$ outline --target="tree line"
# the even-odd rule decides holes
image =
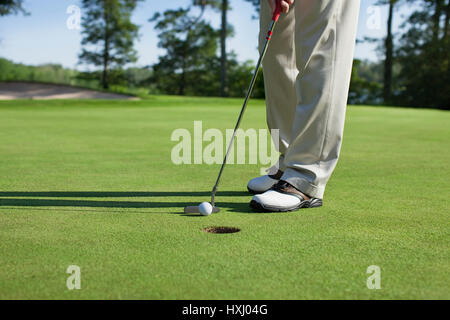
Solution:
[[[450,39],[448,30],[450,17],[450,0],[379,0],[375,5],[388,6],[387,33],[384,39],[365,38],[364,41],[379,42],[378,50],[382,52],[384,59],[382,60],[383,86],[381,97],[384,104],[420,107],[429,107],[450,109]],[[401,6],[414,6],[415,10],[402,22],[400,34],[393,34],[393,28],[394,20],[398,18],[396,12]]]
[[[81,63],[97,66],[99,71],[87,73],[77,73],[77,79],[88,81],[98,81],[104,89],[117,84],[147,87],[154,93],[185,95],[226,96],[239,97],[244,95],[253,67],[253,61],[239,62],[235,52],[227,49],[227,40],[234,35],[234,30],[228,19],[228,13],[231,9],[229,0],[191,0],[187,6],[155,13],[149,18],[159,39],[158,44],[165,52],[154,65],[142,69],[122,67],[137,62],[137,53],[134,48],[134,44],[139,35],[139,26],[131,22],[131,17],[141,0],[82,0],[83,13],[82,20],[82,51],[78,57]],[[450,0],[378,0],[374,5],[387,7],[386,36],[382,39],[365,38],[359,41],[378,42],[378,50],[383,58],[378,62],[354,60],[349,102],[359,104],[377,104],[450,109],[450,43],[448,30],[450,11]],[[21,0],[0,0],[0,15],[23,13],[28,14]],[[402,25],[397,33],[393,33],[393,24],[399,17],[398,10],[404,5],[415,9],[408,17],[402,19]],[[220,26],[215,29],[205,17],[207,10],[220,20]],[[260,0],[241,0],[251,3],[255,10],[249,13],[249,18],[258,16]],[[264,98],[263,80],[261,76],[256,85],[255,96]]]

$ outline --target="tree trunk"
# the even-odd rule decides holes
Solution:
[[[109,46],[109,41],[105,39],[105,49],[103,71],[102,81],[104,90],[105,89],[109,89]]]
[[[179,84],[179,90],[178,94],[181,96],[184,96],[185,92],[185,59],[183,56],[183,64],[182,71]]]
[[[182,58],[182,67],[180,79],[178,86],[178,95],[183,96],[184,96],[185,92],[186,72],[186,49],[184,46],[183,50],[181,60]],[[189,38],[189,32],[191,31],[188,31],[188,35],[186,41],[186,42],[190,41]]]
[[[446,8],[445,19],[444,32],[443,34],[444,44],[448,49],[449,41],[450,41],[448,38],[447,40],[448,34],[449,19],[450,13],[450,0],[448,0]],[[448,62],[447,65],[447,75],[450,74],[450,65]],[[448,55],[448,51],[446,51],[447,53]]]
[[[435,8],[433,16],[433,43],[437,43],[437,42],[439,39],[440,24],[440,20],[442,13],[443,5],[442,0],[435,0]]]
[[[387,36],[385,42],[385,52],[384,75],[384,82],[383,97],[385,103],[390,103],[392,94],[392,77],[393,55],[393,39],[392,30],[393,18],[395,2],[397,0],[390,0],[389,9],[389,13],[387,27]]]
[[[221,71],[220,75],[221,85],[221,91],[220,93],[222,97],[227,96],[227,57],[226,48],[227,26],[227,16],[228,4],[228,0],[222,0],[222,14],[221,37]]]
[[[444,26],[443,39],[446,39],[448,35],[448,30],[450,15],[450,0],[448,0],[447,3],[445,11],[445,22]]]
[[[109,23],[108,8],[106,3],[105,1],[104,7],[104,11],[105,31],[104,45],[103,64],[103,73],[102,80],[103,88],[105,89],[109,89],[109,78],[108,80],[109,72]]]

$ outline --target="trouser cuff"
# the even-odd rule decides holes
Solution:
[[[279,159],[276,164],[271,167],[267,170],[266,171],[268,175],[275,175],[279,170],[283,172],[286,170],[286,167],[284,163],[284,155],[280,155]]]
[[[306,195],[314,198],[323,199],[325,187],[320,187],[315,185],[307,180],[302,174],[295,170],[288,168],[284,173],[281,179],[282,180],[287,182]]]

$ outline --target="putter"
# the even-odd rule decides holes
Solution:
[[[241,110],[232,136],[229,144],[223,161],[216,181],[211,193],[211,204],[213,209],[212,213],[218,213],[221,209],[215,206],[215,198],[222,175],[230,152],[233,145],[236,133],[239,127],[247,106],[249,100],[253,91],[254,87],[259,71],[261,65],[268,48],[268,46],[276,24],[281,14],[281,0],[277,0],[276,10],[273,15],[272,19],[263,48],[261,52],[252,78]],[[198,206],[188,206],[184,208],[184,213],[199,213],[199,210]]]

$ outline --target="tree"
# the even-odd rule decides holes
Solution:
[[[353,63],[352,73],[349,94],[348,103],[353,104],[378,104],[382,101],[383,73],[382,69],[384,64],[356,59],[355,59]]]
[[[212,72],[216,59],[217,44],[219,36],[219,32],[211,27],[209,24],[201,20],[204,8],[202,7],[199,16],[193,16],[190,14],[192,7],[185,8],[181,8],[174,10],[167,10],[163,14],[157,13],[149,20],[156,23],[155,29],[159,31],[158,35],[159,39],[158,47],[166,49],[166,55],[159,57],[159,62],[153,66],[154,73],[153,80],[157,85],[158,89],[166,93],[182,95],[189,94],[198,94],[197,88],[201,87],[210,88],[213,83],[217,83],[218,79],[211,79]]]
[[[83,0],[82,5],[84,10],[84,14],[82,19],[83,35],[82,44],[83,48],[79,58],[80,62],[103,67],[102,81],[103,88],[108,89],[110,84],[110,72],[112,68],[120,67],[128,63],[137,61],[137,54],[133,47],[134,41],[138,36],[139,27],[131,22],[131,15],[140,0]]]
[[[439,40],[440,26],[441,18],[444,8],[444,0],[431,0],[427,1],[430,2],[434,8],[433,7],[434,12],[432,17],[433,23],[432,27],[433,33],[432,41],[435,43]]]
[[[3,16],[11,14],[16,14],[21,13],[28,16],[28,12],[23,8],[23,0],[0,0],[0,16]]]
[[[410,16],[406,22],[402,27],[406,30],[400,39],[397,53],[398,59],[401,65],[400,78],[402,89],[397,100],[400,104],[419,107],[450,108],[450,43],[448,35],[445,30],[445,21],[447,14],[442,0],[420,0],[421,6],[414,12]]]
[[[445,18],[444,27],[443,38],[446,39],[448,35],[448,31],[450,15],[450,0],[447,0],[447,4],[445,8]]]
[[[229,0],[194,0],[194,4],[200,5],[207,6],[214,9],[219,9],[221,13],[220,43],[220,95],[224,97],[228,95],[228,89],[227,84],[228,80],[227,73],[227,64],[228,60],[227,55],[226,42],[227,38],[232,35],[232,27],[228,25],[227,18],[228,10],[230,9],[229,4]]]
[[[199,15],[194,15],[194,7],[200,3],[193,2],[193,6],[172,10],[168,10],[163,13],[158,13],[149,21],[156,22],[155,28],[158,32],[159,41],[158,46],[166,51],[164,55],[160,57],[158,63],[152,66],[153,73],[149,83],[154,85],[159,92],[167,94],[214,96],[220,95],[221,84],[220,80],[221,76],[222,58],[221,51],[218,55],[218,49],[220,44],[222,29],[215,30],[206,21],[202,20],[202,14],[206,7],[221,8],[218,2],[215,7],[211,1],[204,1]],[[248,61],[242,64],[237,61],[235,53],[232,51],[227,53],[226,60],[227,96],[240,97],[244,96],[254,68],[254,63]],[[261,76],[254,90],[254,97],[264,97],[264,90]],[[233,29],[229,24],[226,29],[228,38],[232,33]]]
[[[404,1],[413,2],[416,0],[378,0],[374,5],[383,6],[388,6],[388,17],[386,23],[386,28],[387,30],[386,37],[381,40],[377,38],[366,37],[362,42],[380,43],[378,50],[383,52],[384,56],[383,64],[384,68],[383,73],[383,102],[386,104],[390,104],[392,103],[394,87],[394,77],[393,72],[395,61],[395,57],[394,52],[395,52],[393,28],[393,24],[395,16],[395,11],[400,5]]]
[[[254,72],[255,66],[255,62],[250,60],[240,63],[237,60],[236,54],[233,51],[228,54],[228,69],[229,85],[229,96],[243,98],[246,94],[248,89],[248,85],[252,76]],[[263,73],[259,71],[259,76],[257,77],[252,96],[254,98],[263,99],[265,98]]]
[[[384,60],[383,62],[384,68],[383,75],[384,73],[383,82],[383,100],[385,104],[389,104],[392,102],[393,80],[393,67],[395,59],[394,58],[394,44],[393,23],[395,14],[395,10],[400,4],[401,0],[378,0],[374,5],[383,6],[388,6],[388,14],[387,23],[386,27],[387,31],[386,37],[381,41],[376,38],[366,37],[364,41],[371,42],[379,42],[380,44],[378,49],[384,53]],[[413,0],[406,0],[409,1],[415,1]]]
[[[393,58],[393,53],[394,49],[393,40],[392,28],[394,15],[394,8],[398,0],[388,0],[389,4],[389,11],[387,23],[387,35],[385,41],[385,50],[384,73],[384,80],[383,95],[384,103],[391,103],[392,87],[392,80]]]

